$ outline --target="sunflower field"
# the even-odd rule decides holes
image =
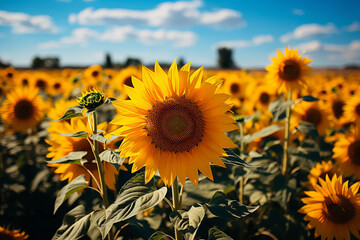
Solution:
[[[272,64],[259,71],[192,68],[190,62],[180,67],[176,61],[167,69],[155,62],[152,68],[142,66],[119,69],[105,69],[96,64],[85,69],[22,70],[9,67],[0,70],[0,239],[147,239],[151,240],[234,239],[360,239],[360,96],[359,90],[360,76],[358,70],[314,70],[311,66],[312,60],[302,56],[296,49],[284,48],[271,58]]]

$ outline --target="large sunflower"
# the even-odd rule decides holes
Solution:
[[[315,227],[315,237],[321,236],[321,239],[345,239],[350,240],[350,232],[358,239],[360,239],[360,193],[358,193],[360,182],[355,183],[350,187],[348,187],[348,182],[343,183],[341,175],[338,179],[335,173],[331,180],[327,175],[325,180],[319,178],[320,185],[313,184],[315,191],[308,191],[304,192],[310,197],[302,198],[302,202],[306,205],[301,208],[298,212],[305,214],[304,220],[309,221],[307,228],[311,229]]]
[[[95,157],[92,151],[91,146],[87,139],[80,137],[68,137],[60,135],[57,133],[50,133],[50,139],[45,141],[51,146],[48,148],[49,152],[46,157],[50,158],[54,160],[67,156],[70,153],[76,151],[85,151],[88,153],[83,157],[86,161],[84,165],[92,174],[96,179],[99,184],[100,181],[96,163],[94,161]],[[70,182],[77,177],[85,173],[85,179],[95,187],[98,187],[91,176],[82,165],[69,163],[63,164],[58,164],[49,162],[48,166],[56,168],[54,172],[60,174],[60,178],[63,182],[66,178]],[[62,125],[58,125],[58,132],[65,133],[73,133],[83,131],[93,134],[88,123],[87,118],[73,118],[70,123],[63,120]],[[113,190],[115,189],[117,170],[111,163],[103,162],[103,166],[105,174],[105,182],[108,187]],[[105,131],[107,127],[106,122],[98,125],[98,130]],[[103,144],[99,144],[99,150],[101,154],[105,147]]]
[[[297,49],[289,49],[285,46],[285,56],[281,51],[277,50],[278,57],[270,57],[273,63],[265,68],[268,72],[268,78],[269,82],[276,82],[279,86],[279,91],[284,91],[298,89],[302,87],[305,83],[305,78],[312,67],[306,65],[313,60],[306,58],[301,58],[301,54],[298,54]]]
[[[360,179],[360,128],[359,123],[351,127],[350,132],[346,132],[346,134],[341,134],[338,139],[335,143],[333,150],[334,154],[333,156],[339,164],[341,169],[343,170],[344,174],[348,176],[353,175]]]
[[[223,133],[236,129],[233,118],[225,114],[231,107],[224,102],[231,96],[219,92],[220,83],[215,77],[202,81],[203,69],[199,69],[190,76],[190,63],[184,65],[179,72],[175,60],[166,74],[156,61],[154,72],[143,66],[142,73],[142,81],[133,76],[132,81],[133,88],[125,85],[125,90],[131,100],[126,100],[113,102],[114,106],[120,112],[111,123],[123,126],[112,133],[125,138],[120,146],[121,156],[130,157],[129,163],[133,163],[132,170],[134,172],[145,166],[145,177],[147,182],[153,177],[157,170],[165,184],[171,186],[176,176],[183,185],[187,176],[196,186],[198,182],[198,169],[211,180],[213,178],[209,162],[224,167],[224,163],[220,160],[219,156],[227,156],[222,148],[232,148],[237,146]]]
[[[6,95],[7,99],[2,103],[1,112],[1,117],[4,123],[12,127],[13,130],[18,131],[23,131],[35,126],[42,120],[44,113],[45,105],[42,99],[38,94],[38,91],[32,88],[21,88],[19,87]]]

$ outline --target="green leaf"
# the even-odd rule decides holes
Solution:
[[[99,133],[101,134],[92,134],[88,137],[90,137],[90,139],[98,141],[102,143],[106,143],[107,139],[102,135],[104,134]]]
[[[161,240],[166,237],[173,240],[175,239],[173,238],[172,237],[168,235],[163,232],[159,231],[155,232],[154,234],[152,234],[148,240]]]
[[[123,163],[125,159],[125,157],[119,157],[119,153],[116,153],[109,149],[105,149],[104,151],[99,154],[100,159],[101,159],[114,165],[117,169],[118,170]]]
[[[214,195],[210,202],[206,204],[210,212],[219,217],[227,219],[240,218],[244,217],[256,211],[259,207],[260,206],[253,207],[244,205],[234,200],[229,200],[226,198],[226,194],[220,191],[219,191],[214,194]]]
[[[302,101],[312,102],[320,100],[319,99],[314,97],[310,95],[306,95],[308,96],[304,96],[300,98]]]
[[[85,109],[81,106],[75,106],[68,108],[63,116],[57,120],[55,121],[59,121],[73,118],[77,117],[81,117],[83,116],[82,114],[82,110]]]
[[[82,189],[86,188],[86,187],[88,183],[89,182],[85,181],[85,175],[83,174],[74,179],[69,183],[62,188],[57,195],[55,202],[54,213],[54,214],[61,205],[69,196],[78,191]]]
[[[64,217],[63,222],[62,224],[53,237],[52,240],[73,239],[78,239],[85,235],[87,232],[90,225],[90,219],[91,213],[87,214],[83,205],[79,205],[67,213]]]
[[[228,156],[226,157],[221,157],[222,161],[226,164],[236,165],[245,167],[250,168],[258,168],[255,166],[253,166],[247,163],[243,160],[236,154],[231,150],[229,149],[225,149],[225,153],[226,152]]]
[[[173,224],[175,228],[181,232],[185,237],[186,240],[193,240],[200,225],[205,215],[205,211],[203,206],[199,204],[196,204],[191,207],[189,211],[174,211],[170,213],[170,220]]]
[[[283,101],[283,97],[281,96],[269,104],[269,111],[272,113],[273,117],[273,121],[276,121],[284,119],[286,116],[286,109],[292,106],[295,102],[292,100],[287,101]]]
[[[113,135],[105,142],[108,143],[109,143],[114,140],[120,138],[120,136],[114,135]]]
[[[119,100],[118,99],[111,97],[109,97],[105,99],[105,103],[111,103],[113,101]]]
[[[70,137],[78,137],[87,138],[88,136],[88,132],[83,131],[79,131],[81,132],[71,133],[60,134],[61,136]]]
[[[218,229],[217,230],[214,226],[213,228],[210,228],[209,231],[208,235],[208,240],[233,240],[233,239],[223,232]]]
[[[270,135],[284,128],[285,127],[281,126],[275,124],[264,128],[257,132],[251,135],[246,135],[242,141],[246,143],[250,143],[256,139],[258,138],[262,138]]]
[[[140,173],[125,183],[116,199],[114,203],[107,208],[105,213],[106,217],[104,222],[101,226],[101,232],[104,239],[112,227],[116,223],[129,219],[137,214],[153,207],[160,203],[165,197],[167,192],[167,188],[163,187],[157,190],[155,186],[153,178],[149,183],[145,184],[145,173]]]
[[[295,128],[298,130],[296,131],[298,131],[305,134],[307,136],[315,137],[315,138],[319,137],[319,135],[316,126],[314,124],[307,122],[299,122],[299,126]]]
[[[81,164],[81,159],[88,153],[85,151],[78,151],[76,152],[71,152],[67,155],[66,156],[59,159],[50,161],[45,161],[48,163],[66,163]]]

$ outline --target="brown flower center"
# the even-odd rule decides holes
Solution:
[[[36,87],[37,87],[42,90],[44,90],[46,87],[46,82],[42,79],[38,79],[36,83]]]
[[[345,105],[344,101],[340,100],[336,100],[333,102],[332,109],[333,113],[336,118],[338,119],[342,116],[344,112],[343,108]]]
[[[204,128],[205,124],[202,118],[202,115],[197,104],[184,97],[175,97],[162,102],[157,102],[149,112],[148,119],[148,123],[145,127],[149,130],[148,136],[152,137],[152,142],[157,147],[163,150],[177,153],[178,152],[189,151],[201,141],[204,133]]]
[[[124,80],[123,84],[130,87],[133,87],[132,80],[131,81],[131,76],[130,76]]]
[[[317,126],[321,123],[322,119],[322,116],[320,110],[316,108],[309,108],[305,113],[303,117],[302,118],[303,121],[309,122]]]
[[[324,213],[325,215],[330,221],[341,224],[345,223],[349,221],[354,217],[355,213],[355,209],[352,203],[345,197],[341,195],[337,195],[334,200],[328,197],[324,199]]]
[[[349,95],[354,95],[355,94],[355,90],[351,90],[349,93],[351,94]]]
[[[261,92],[260,98],[260,102],[265,105],[266,104],[268,104],[270,100],[270,95],[268,93],[264,92],[262,94]]]
[[[55,83],[54,85],[54,89],[59,89],[61,86],[61,84],[59,83]]]
[[[34,113],[34,109],[35,111],[33,104],[29,101],[24,99],[19,101],[15,104],[14,111],[15,117],[22,120],[26,120],[32,117]]]
[[[360,116],[360,104],[359,104],[355,107],[355,111],[358,116]]]
[[[26,78],[25,77],[22,81],[22,85],[24,86],[28,86],[28,79]]]
[[[99,75],[99,71],[93,71],[92,74],[93,77],[97,77]]]
[[[86,151],[87,153],[83,158],[87,160],[88,162],[86,163],[92,164],[92,162],[95,158],[95,157],[92,151],[91,147],[89,143],[86,139],[82,138],[80,138],[82,139],[73,143],[73,151]],[[99,144],[99,153],[101,153],[104,149],[103,144]]]
[[[296,81],[300,76],[300,67],[296,61],[292,60],[286,60],[283,65],[280,69],[279,74],[280,78],[286,81]]]
[[[239,84],[235,83],[234,83],[230,85],[230,90],[231,94],[235,95],[240,92],[240,88]]]
[[[348,148],[348,156],[353,164],[358,165],[360,165],[360,140],[358,140],[351,143]]]
[[[7,73],[7,76],[8,78],[12,78],[13,77],[13,73],[9,73],[11,72]]]

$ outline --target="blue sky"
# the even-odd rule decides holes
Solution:
[[[105,53],[111,53],[114,62],[122,62],[128,57],[140,58],[144,64],[152,64],[157,60],[161,62],[170,62],[175,58],[181,57],[197,66],[204,65],[208,67],[216,66],[217,56],[216,50],[220,45],[233,48],[234,59],[238,66],[246,68],[262,68],[270,63],[269,57],[275,55],[275,49],[283,50],[285,46],[295,47],[314,60],[311,66],[342,66],[349,63],[360,64],[360,19],[359,15],[360,1],[277,1],[273,0],[255,1],[232,1],[228,0],[216,1],[197,0],[183,1],[147,1],[143,0],[129,1],[92,0],[51,0],[43,1],[37,0],[7,1],[1,0],[0,9],[0,59],[16,66],[28,66],[35,55],[44,56],[59,56],[63,65],[75,64],[80,65],[103,63]]]

